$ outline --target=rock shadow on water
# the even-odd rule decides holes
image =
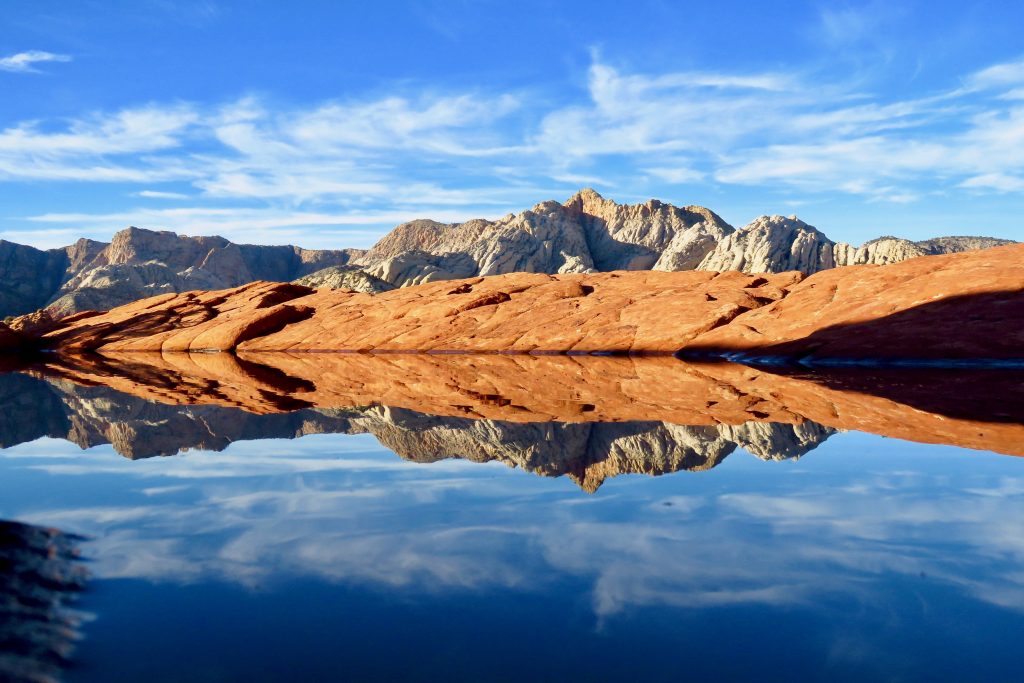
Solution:
[[[68,607],[86,583],[86,571],[79,559],[78,544],[82,539],[55,529],[39,527],[12,521],[0,520],[0,679],[14,683],[49,683],[56,680],[68,664],[77,637],[80,617]]]

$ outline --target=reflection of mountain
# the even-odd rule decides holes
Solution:
[[[661,422],[579,423],[550,422],[522,423],[433,416],[400,409],[376,408],[353,420],[353,424],[373,434],[381,443],[405,459],[420,462],[432,462],[453,456],[478,462],[498,461],[545,476],[568,475],[586,491],[595,491],[605,479],[621,474],[634,473],[657,475],[684,470],[706,470],[717,465],[738,446],[765,460],[780,460],[803,455],[824,441],[835,431],[813,423],[796,425],[769,423],[745,423],[741,425],[686,426]]]
[[[816,371],[768,370],[727,363],[693,364],[666,357],[534,356],[529,355],[280,353],[242,354],[135,353],[116,355],[47,356],[35,366],[38,372],[82,385],[105,386],[152,401],[176,405],[220,405],[257,413],[281,413],[308,407],[348,410],[373,405],[384,405],[431,415],[513,422],[662,422],[680,425],[739,425],[749,422],[800,424],[808,420],[834,429],[863,431],[907,440],[1024,455],[1024,372],[1012,370],[915,370],[889,369]]]
[[[0,656],[0,679],[14,683],[52,681],[66,662],[75,638],[76,619],[64,609],[67,598],[82,588],[85,578],[84,568],[76,562],[76,539],[54,529],[47,529],[14,522],[0,521]]]
[[[656,421],[634,422],[515,422],[467,417],[430,415],[408,409],[373,406],[346,409],[308,408],[286,413],[256,414],[235,408],[213,405],[181,406],[152,402],[101,386],[82,386],[60,379],[45,380],[27,375],[0,375],[0,391],[11,408],[0,417],[0,446],[7,446],[45,436],[70,440],[83,448],[108,443],[129,459],[175,454],[188,449],[223,450],[233,441],[296,437],[317,433],[368,433],[406,460],[427,463],[454,457],[480,462],[498,461],[544,476],[570,475],[584,490],[595,491],[606,478],[627,473],[661,474],[684,470],[705,470],[717,465],[738,446],[767,461],[803,456],[835,431],[809,422],[796,425],[752,422],[735,425],[683,426]]]

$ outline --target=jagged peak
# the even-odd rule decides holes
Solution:
[[[759,230],[778,228],[793,229],[817,234],[827,238],[823,232],[814,226],[803,221],[796,215],[785,216],[777,214],[759,216],[749,223],[741,228],[737,233],[744,233]]]
[[[566,201],[566,205],[577,200],[605,200],[605,198],[597,191],[591,187],[584,187],[579,190]]]

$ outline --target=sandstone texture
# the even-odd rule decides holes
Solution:
[[[756,357],[814,358],[819,360],[984,359],[1021,360],[1024,346],[1024,245],[1012,245],[979,251],[921,257],[885,266],[851,266],[826,270],[806,279],[798,272],[757,275],[739,273],[631,271],[560,275],[522,273],[430,283],[371,295],[343,290],[314,290],[295,284],[256,283],[229,290],[162,295],[99,314],[85,313],[60,320],[32,317],[11,321],[14,329],[34,336],[36,345],[68,351],[307,351],[561,353],[674,353]]]
[[[792,288],[784,299],[737,316],[730,323],[703,334],[686,345],[689,351],[708,350],[766,356],[811,357],[822,359],[1023,359],[1024,350],[1024,246],[1012,245],[987,250],[917,258],[886,266],[851,266],[818,273]]]
[[[586,188],[564,202],[544,201],[529,210],[491,221],[478,219],[452,225],[419,219],[397,226],[368,251],[352,249],[314,251],[292,246],[238,245],[220,237],[189,237],[131,227],[116,234],[110,243],[82,239],[66,248],[45,250],[0,241],[0,316],[20,315],[45,307],[57,318],[87,310],[104,310],[152,295],[237,287],[257,280],[285,282],[297,280],[312,287],[374,292],[437,281],[522,272],[561,274],[638,270],[676,271],[733,269],[754,273],[796,270],[809,274],[835,266],[891,263],[912,257],[992,247],[1007,241],[980,237],[950,237],[914,242],[887,236],[858,247],[834,242],[796,217],[764,216],[737,231],[709,209],[697,206],[678,207],[656,200],[623,206]]]
[[[670,273],[643,271],[578,275],[516,274],[428,284],[373,295],[339,290],[312,291],[297,285],[256,283],[231,290],[162,296],[137,302],[100,315],[66,318],[42,336],[43,344],[65,350],[120,351],[301,350],[360,351],[585,352],[675,352],[683,343],[727,322],[743,312],[780,300],[803,277],[797,273],[751,276],[736,272],[719,274],[703,272]]]

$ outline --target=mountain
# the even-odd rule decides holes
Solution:
[[[27,313],[46,307],[58,317],[86,310],[105,310],[156,294],[194,290],[234,287],[257,280],[290,281],[329,267],[346,265],[355,257],[363,254],[363,250],[308,250],[293,246],[238,245],[220,237],[193,237],[130,227],[115,234],[110,243],[82,239],[67,248],[44,250],[0,240],[0,316],[9,316]]]
[[[781,272],[794,269],[808,274],[842,265],[891,263],[916,256],[956,252],[1005,244],[1009,241],[982,237],[945,237],[916,242],[885,236],[858,247],[834,242],[817,229],[794,217],[763,216],[737,231],[712,211],[699,206],[678,207],[653,199],[641,204],[621,205],[585,188],[563,203],[545,200],[528,210],[492,221],[480,219],[451,224],[419,219],[397,226],[368,251],[352,249],[314,251],[292,246],[237,245],[221,237],[190,237],[132,227],[117,233],[109,244],[84,239],[64,248],[44,251],[0,240],[0,316],[20,315],[46,306],[56,318],[86,310],[104,310],[155,294],[234,287],[258,280],[285,282],[296,280],[310,287],[375,292],[435,281],[520,272],[556,274],[604,272],[621,270]]]

